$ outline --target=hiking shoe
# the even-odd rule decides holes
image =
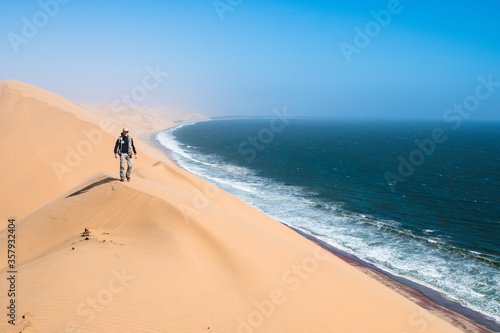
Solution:
[[[124,179],[120,179],[120,182],[124,182],[125,180]]]
[[[130,182],[132,180],[129,178],[127,178],[127,182]]]

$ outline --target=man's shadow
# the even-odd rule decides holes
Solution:
[[[67,198],[79,195],[87,192],[91,189],[104,184],[109,183],[113,181],[119,181],[119,179],[117,178],[108,177],[103,179],[89,185],[71,194],[66,197]]]

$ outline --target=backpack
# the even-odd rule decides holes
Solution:
[[[128,139],[129,139],[128,154],[131,158],[133,154],[133,141],[132,137],[129,136]],[[123,143],[123,137],[121,134],[119,138],[118,137],[119,143],[119,149],[118,151],[121,156],[122,145]]]

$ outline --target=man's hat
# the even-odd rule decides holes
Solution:
[[[129,132],[129,129],[125,127],[124,129],[123,127],[122,133]]]

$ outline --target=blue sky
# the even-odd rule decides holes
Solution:
[[[0,79],[16,79],[52,91],[78,103],[111,103],[143,83],[148,68],[158,68],[169,73],[156,88],[150,90],[140,104],[183,108],[213,115],[273,115],[272,109],[286,107],[289,113],[297,115],[367,118],[426,118],[441,119],[448,108],[474,94],[481,76],[500,83],[500,28],[498,24],[499,2],[494,0],[470,2],[460,1],[442,1],[438,4],[428,1],[281,1],[219,0],[219,13],[211,0],[169,1],[21,0],[3,0],[0,5]],[[485,99],[468,119],[500,119],[500,86]],[[341,47],[348,44],[355,47],[356,27],[366,34],[366,28],[371,27],[368,45],[358,43],[357,52],[346,57]],[[372,12],[392,14],[383,26],[374,19]],[[36,26],[37,32],[26,30],[26,21]],[[45,13],[56,8],[54,4],[58,7],[57,13]]]

